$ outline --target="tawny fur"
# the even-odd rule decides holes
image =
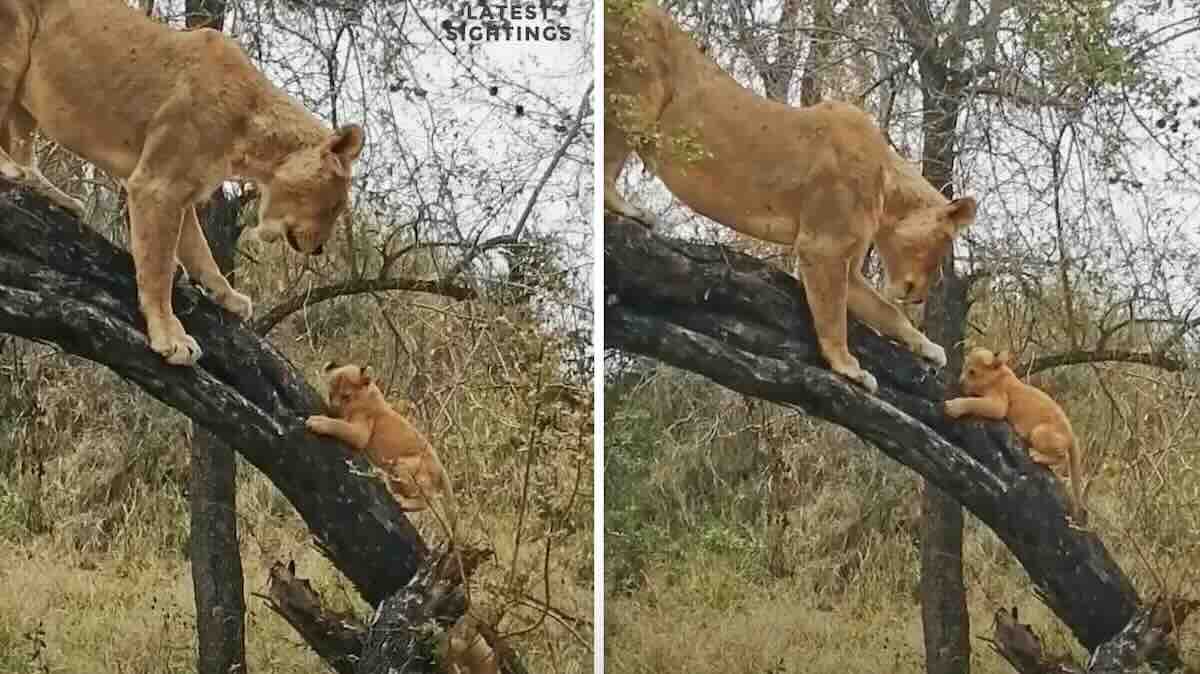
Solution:
[[[140,305],[151,347],[174,365],[193,365],[202,351],[175,316],[171,303],[171,285],[177,261],[229,311],[246,319],[253,313],[250,298],[234,290],[216,267],[193,208],[225,180],[236,176],[256,182],[262,194],[259,210],[259,238],[270,241],[283,237],[301,253],[318,253],[347,204],[352,166],[364,143],[362,128],[352,124],[333,132],[257,70],[235,41],[214,30],[177,31],[150,19],[119,0],[0,0],[0,178],[36,189],[62,207],[81,215],[83,205],[48,182],[33,165],[32,142],[36,128],[124,183],[129,195],[132,253],[136,266]]]
[[[405,511],[421,511],[429,508],[431,501],[445,495],[448,499],[447,517],[453,530],[455,504],[451,485],[437,454],[427,438],[410,422],[390,405],[370,375],[368,368],[330,363],[325,368],[324,377],[328,392],[328,405],[334,417],[316,415],[308,417],[305,427],[317,434],[335,437],[366,456],[371,463],[387,475],[389,486],[398,503]]]
[[[704,55],[666,12],[647,1],[628,20],[606,9],[604,209],[654,225],[654,218],[619,195],[615,184],[630,154],[634,151],[681,201],[700,214],[750,236],[790,247],[796,258],[795,272],[803,279],[821,349],[832,369],[874,391],[875,380],[848,351],[846,341],[846,310],[939,366],[945,365],[945,350],[921,334],[898,308],[878,294],[861,275],[862,261],[872,241],[877,245],[888,278],[887,297],[902,304],[922,302],[956,233],[975,219],[976,205],[972,197],[949,201],[889,147],[872,118],[852,104],[828,102],[801,109],[772,101],[747,90]],[[686,156],[668,139],[634,148],[629,128],[657,130],[660,139],[693,138],[705,157]]]
[[[968,415],[996,420],[1007,419],[1018,435],[1029,444],[1032,461],[1048,467],[1061,477],[1069,477],[1076,521],[1084,516],[1086,505],[1083,500],[1080,450],[1069,420],[1060,406],[1048,395],[1035,387],[1020,381],[1009,366],[1010,354],[1007,350],[996,354],[985,348],[975,348],[966,357],[960,381],[963,391],[970,396],[945,401],[945,410],[950,417],[957,418]]]

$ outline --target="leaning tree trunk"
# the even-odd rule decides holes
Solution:
[[[852,320],[849,329],[852,351],[880,381],[879,395],[871,395],[830,371],[821,357],[802,289],[796,279],[760,260],[722,247],[659,237],[631,220],[612,216],[605,221],[605,346],[647,356],[703,375],[737,392],[796,407],[846,428],[919,474],[970,510],[999,536],[1028,573],[1040,596],[1089,651],[1108,641],[1129,624],[1140,603],[1134,588],[1095,533],[1070,527],[1067,518],[1069,501],[1054,475],[1032,463],[1027,451],[1006,423],[950,420],[941,411],[946,389],[937,372],[911,353]]]

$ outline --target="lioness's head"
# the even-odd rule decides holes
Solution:
[[[982,395],[994,387],[997,381],[1011,371],[1007,367],[1011,357],[1010,351],[1005,350],[996,354],[985,348],[978,347],[971,350],[965,359],[960,379],[960,384],[964,392],[971,395]]]
[[[364,144],[364,132],[360,126],[351,124],[340,128],[323,143],[296,151],[287,156],[267,182],[261,186],[262,194],[259,211],[259,239],[273,241],[284,236],[291,247],[298,252],[320,255],[323,251],[323,245],[331,235],[336,221],[347,209],[352,164],[358,157]]]
[[[942,206],[920,209],[911,213],[891,228],[881,228],[875,239],[887,278],[885,294],[889,300],[904,304],[919,304],[924,301],[931,285],[937,280],[943,258],[950,250],[954,237],[964,228],[975,221],[976,201],[971,197],[962,197]]]
[[[339,365],[330,360],[324,367],[323,379],[328,391],[328,405],[335,414],[342,414],[347,406],[370,395],[373,387],[373,379],[367,366],[361,367],[353,364]]]

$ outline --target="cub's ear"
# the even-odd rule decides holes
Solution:
[[[324,372],[328,372],[338,367],[336,361],[330,360],[324,365],[323,370]]]
[[[976,217],[977,209],[977,203],[974,197],[967,196],[953,200],[943,208],[943,216],[948,224],[952,227],[952,231],[956,233],[973,223]]]
[[[361,367],[360,372],[360,376],[359,381],[361,387],[369,386],[373,380],[370,370],[370,365]]]
[[[1008,349],[1000,351],[996,356],[995,365],[997,367],[1004,365],[1009,365],[1011,361],[1012,355]]]
[[[363,148],[365,140],[365,134],[361,126],[354,124],[349,124],[341,127],[335,132],[328,142],[327,147],[328,151],[335,155],[347,166],[358,158]]]

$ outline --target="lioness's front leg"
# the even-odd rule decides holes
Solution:
[[[343,442],[358,451],[364,451],[369,441],[371,432],[370,427],[365,424],[352,423],[343,420],[320,415],[312,415],[307,418],[305,424],[307,429],[316,434],[333,437]]]
[[[847,304],[849,260],[843,257],[817,257],[807,253],[804,257],[797,254],[796,272],[802,277],[820,348],[832,370],[861,385],[873,394],[878,391],[878,385],[874,376],[862,369],[857,359],[849,353],[847,342]]]
[[[173,312],[171,298],[184,205],[172,198],[170,185],[165,181],[146,177],[139,168],[128,182],[131,229],[131,251],[134,258],[140,307],[147,324],[147,332],[152,350],[164,356],[169,364],[189,366],[194,365],[203,354],[197,343],[186,331]]]
[[[851,269],[849,284],[848,305],[851,312],[858,318],[885,335],[899,340],[908,346],[910,350],[940,367],[947,363],[945,349],[933,342],[913,326],[907,316],[897,307],[883,298],[861,275],[857,269]]]
[[[198,220],[195,208],[190,206],[185,209],[179,246],[178,256],[188,275],[200,282],[211,293],[214,300],[223,307],[244,320],[248,320],[252,314],[252,302],[248,296],[235,290],[221,272],[212,255],[211,251]]]

